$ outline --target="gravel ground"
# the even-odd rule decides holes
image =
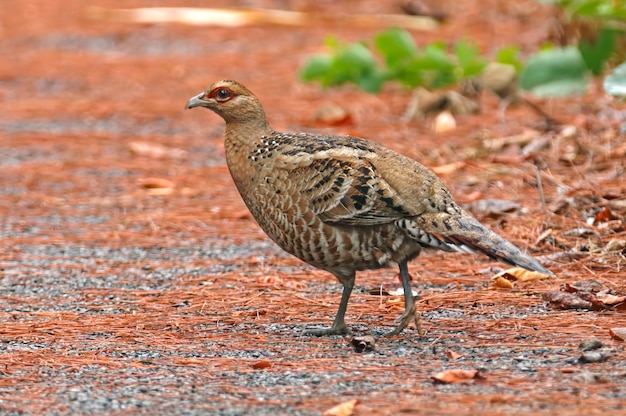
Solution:
[[[511,106],[505,124],[499,123],[495,98],[482,97],[483,113],[458,120],[458,129],[443,136],[434,135],[427,120],[401,121],[412,92],[392,87],[374,96],[349,87],[325,90],[297,81],[298,68],[332,33],[347,41],[372,38],[375,28],[323,27],[294,28],[255,26],[236,29],[91,21],[84,16],[90,1],[33,0],[0,5],[0,55],[11,58],[0,63],[0,415],[130,414],[171,415],[318,415],[338,404],[358,399],[354,414],[508,415],[513,414],[584,415],[625,413],[626,351],[608,330],[626,328],[623,307],[594,311],[562,309],[543,300],[542,295],[591,278],[623,297],[624,251],[606,249],[626,240],[623,136],[619,132],[626,110],[592,87],[586,96],[544,103],[551,112],[576,130],[575,136],[539,130],[540,119],[526,108]],[[496,287],[491,279],[501,266],[481,257],[431,252],[410,264],[426,334],[421,338],[413,327],[392,338],[380,337],[402,312],[402,297],[392,294],[400,285],[394,269],[360,273],[346,316],[355,336],[374,336],[376,347],[357,353],[350,337],[303,337],[304,328],[331,324],[341,295],[337,280],[286,255],[263,235],[240,200],[229,177],[223,155],[223,122],[207,113],[183,112],[185,102],[213,80],[226,77],[244,81],[260,96],[276,129],[320,131],[364,135],[434,167],[460,163],[459,169],[441,176],[462,204],[498,198],[518,203],[509,213],[474,212],[486,224],[538,257],[557,275],[553,279],[516,282],[509,289]],[[514,42],[530,52],[546,38],[548,15],[535,1],[516,2],[493,1],[488,11],[481,1],[440,3],[453,17],[435,33],[414,33],[419,43],[468,35],[486,51]],[[314,6],[329,12],[397,13],[397,3],[366,1],[351,4],[324,2]],[[547,147],[528,158],[519,145],[485,149],[485,140],[524,136],[550,139]],[[329,128],[315,121],[315,111],[330,102],[341,103],[350,113],[353,124]],[[478,375],[446,385],[432,379],[446,370],[465,370]],[[536,166],[541,170],[548,212],[542,209],[537,192]],[[288,7],[281,1],[236,2],[238,6]],[[162,2],[136,0],[131,6],[164,6]],[[584,352],[579,344],[597,340],[596,350]],[[97,6],[120,7],[119,2],[104,0]],[[217,1],[211,7],[234,5]],[[176,0],[166,5],[190,5]]]

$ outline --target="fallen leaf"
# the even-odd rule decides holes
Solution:
[[[320,123],[333,126],[336,126],[344,124],[352,124],[352,117],[350,113],[343,107],[334,103],[327,103],[319,107],[315,115],[315,120]]]
[[[513,282],[502,276],[499,276],[495,278],[493,285],[495,287],[507,289],[511,289],[513,286]]]
[[[564,309],[592,309],[593,305],[590,301],[584,300],[575,294],[561,291],[548,291],[550,292],[545,292],[542,296],[544,300],[548,301],[553,307]]]
[[[354,399],[339,404],[327,410],[323,414],[323,416],[351,416],[354,412],[355,407],[358,403],[358,399]]]
[[[148,177],[150,178],[142,178],[138,179],[138,184],[143,188],[147,189],[149,195],[156,196],[170,195],[174,191],[175,185],[172,181],[162,178]]]
[[[604,248],[604,252],[607,253],[620,252],[624,251],[625,248],[626,250],[626,240],[620,239],[613,239],[608,242]]]
[[[603,304],[609,306],[615,306],[622,303],[626,301],[626,296],[619,296],[608,293],[597,293],[596,295],[596,299]]]
[[[451,350],[446,350],[445,353],[445,355],[449,358],[453,360],[457,360],[457,359],[461,358],[461,355]]]
[[[613,328],[609,329],[609,333],[612,338],[619,341],[625,341],[626,339],[626,327],[615,327],[617,328]]]
[[[431,170],[438,175],[445,175],[453,173],[466,166],[466,162],[460,161],[458,162],[450,163],[448,164],[435,167],[432,167]]]
[[[174,188],[175,184],[171,181],[167,179],[162,178],[150,177],[142,178],[138,179],[138,183],[141,187],[149,189],[166,188]]]
[[[388,293],[391,296],[404,296],[404,289],[401,287],[391,290],[389,290]],[[416,297],[418,293],[417,292],[415,289],[412,289],[412,293],[414,297]]]
[[[251,367],[255,369],[263,369],[270,368],[274,365],[272,363],[266,360],[261,360],[263,361],[259,361],[253,364],[251,364]]]
[[[470,370],[454,369],[450,369],[435,374],[430,378],[437,384],[448,384],[464,382],[469,382],[475,380],[482,380],[487,379],[477,370]]]
[[[603,284],[595,280],[591,279],[585,279],[569,284],[565,284],[565,290],[572,293],[579,292],[598,292],[608,289]]]
[[[517,267],[513,267],[503,271],[493,276],[493,279],[497,279],[501,277],[512,282],[519,281],[523,282],[526,281],[546,279],[550,277],[550,276],[542,273],[531,271]]]
[[[545,231],[536,239],[535,244],[536,245],[540,243],[549,237],[552,236],[553,232],[554,231],[550,228]]]
[[[537,133],[533,131],[528,131],[519,135],[504,137],[492,138],[483,140],[483,146],[488,150],[495,151],[500,151],[503,147],[511,145],[525,145],[535,138]]]
[[[595,222],[607,221],[613,219],[613,215],[611,211],[608,207],[604,207],[599,213],[595,215]]]
[[[375,344],[376,340],[374,336],[368,335],[365,336],[353,337],[350,343],[354,348],[355,352],[359,353],[367,351],[373,351],[375,348]]]
[[[155,143],[136,141],[128,143],[129,150],[134,154],[140,156],[144,156],[159,159],[168,158],[181,159],[186,157],[188,153],[186,150],[168,147]]]

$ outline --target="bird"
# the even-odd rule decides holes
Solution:
[[[553,275],[535,259],[482,224],[456,203],[447,188],[433,172],[418,162],[372,141],[357,137],[302,133],[279,132],[272,129],[260,101],[247,87],[234,80],[219,80],[188,100],[185,109],[205,107],[225,120],[224,145],[226,162],[234,183],[244,202],[261,229],[282,249],[316,268],[330,272],[343,286],[342,297],[331,327],[308,329],[304,334],[321,336],[350,334],[351,330],[345,322],[345,314],[358,271],[398,266],[404,294],[404,312],[396,321],[397,325],[384,335],[397,335],[414,322],[419,334],[423,334],[410,282],[408,262],[416,258],[423,250],[436,249],[448,252],[480,253],[507,264],[548,275]]]

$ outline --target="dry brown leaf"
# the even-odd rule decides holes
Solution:
[[[460,358],[461,356],[461,355],[451,350],[446,350],[445,353],[445,355],[449,358],[453,360],[456,360]]]
[[[329,102],[324,104],[317,109],[315,116],[315,120],[320,123],[335,126],[348,124],[352,124],[353,120],[351,115],[349,111],[343,107],[337,104]]]
[[[620,341],[625,341],[626,339],[626,327],[617,327],[615,328],[610,328],[609,331],[610,336],[614,339]]]
[[[147,189],[149,195],[154,196],[164,196],[173,193],[175,185],[172,181],[166,179],[160,178],[141,178],[136,182],[142,187]]]
[[[142,178],[138,179],[138,183],[141,187],[149,189],[168,188],[174,188],[175,184],[171,181],[167,179],[162,178],[150,177]]]
[[[251,364],[251,367],[255,369],[263,369],[270,368],[274,365],[272,363],[266,360],[262,360],[255,363]]]
[[[601,283],[595,280],[591,279],[585,279],[569,284],[565,284],[564,289],[568,292],[574,293],[577,292],[591,292],[593,293],[602,291],[607,290],[607,287]]]
[[[355,407],[358,403],[358,399],[354,399],[339,404],[327,410],[323,414],[323,416],[351,416],[354,412]]]
[[[624,251],[625,248],[626,250],[626,240],[622,239],[611,239],[606,245],[604,248],[604,252],[607,253],[620,252]]]
[[[603,304],[609,306],[613,306],[617,305],[626,301],[626,296],[619,296],[608,293],[597,293],[596,296],[597,300]]]
[[[513,286],[513,282],[510,280],[502,276],[497,276],[499,277],[496,277],[493,283],[494,288],[495,287],[507,289],[511,289]]]
[[[469,370],[455,369],[451,369],[434,374],[431,378],[435,383],[440,384],[448,384],[465,382],[469,382],[475,380],[482,380],[487,379],[477,370]]]
[[[188,153],[186,150],[174,148],[170,148],[159,144],[139,141],[135,141],[128,144],[130,152],[136,155],[149,157],[157,159],[170,158],[181,159],[186,157]]]
[[[550,276],[542,273],[531,271],[517,267],[513,267],[515,268],[510,268],[499,273],[492,277],[496,280],[501,277],[512,282],[519,281],[527,281],[545,279],[549,278]]]
[[[535,245],[537,245],[553,235],[553,230],[551,229],[547,229],[549,230],[544,231],[537,239],[535,242]]]
[[[527,144],[536,137],[537,133],[533,131],[528,131],[518,135],[506,137],[502,137],[487,139],[483,140],[483,145],[486,149],[494,151],[500,151],[503,147],[511,145],[525,145]]]
[[[585,300],[581,298],[575,294],[561,291],[550,291],[544,293],[542,297],[547,301],[554,307],[565,309],[591,309],[594,307],[591,301]]]
[[[432,171],[436,173],[438,175],[444,175],[453,173],[466,166],[466,162],[460,161],[458,162],[450,163],[448,164],[435,167],[432,168]]]
[[[404,290],[402,287],[398,287],[400,288],[392,289],[387,291],[389,296],[399,296],[403,297],[404,295]],[[413,289],[412,288],[412,293],[414,297],[418,295],[417,290]]]
[[[611,211],[608,207],[604,207],[595,217],[595,222],[607,221],[613,219],[613,215]]]

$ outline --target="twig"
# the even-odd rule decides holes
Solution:
[[[536,172],[536,177],[539,193],[541,203],[542,211],[545,213],[543,214],[547,213],[545,198],[544,192],[543,190],[541,173],[539,167],[535,166]]]

